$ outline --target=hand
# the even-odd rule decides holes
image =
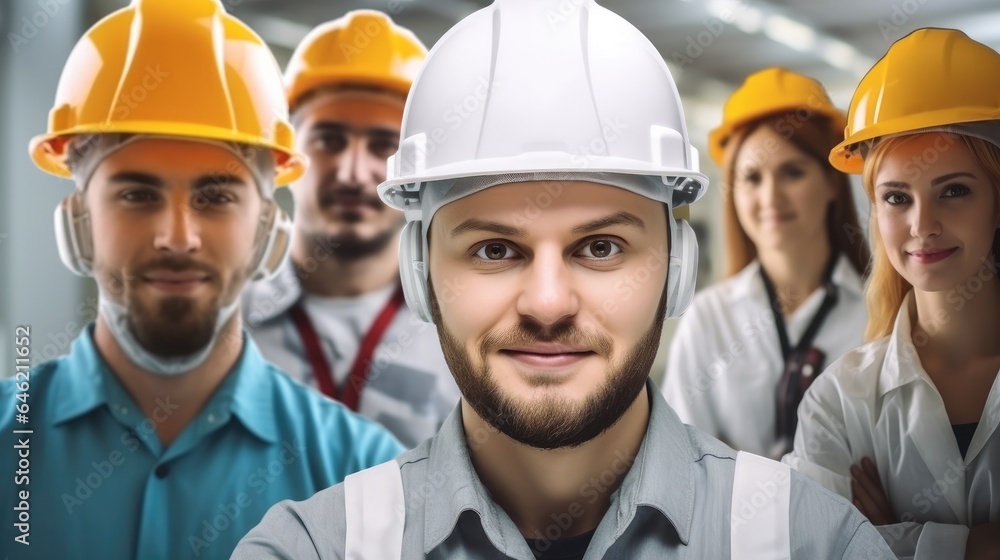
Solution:
[[[857,509],[868,518],[873,525],[886,525],[895,523],[895,516],[894,516],[874,463],[871,459],[864,457],[860,463],[851,467],[852,480],[851,484],[854,504]]]
[[[967,542],[965,560],[994,560],[1000,557],[1000,523],[990,523],[975,526],[971,528]]]

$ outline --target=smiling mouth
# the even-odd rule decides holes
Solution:
[[[597,353],[587,350],[577,351],[557,350],[533,351],[526,349],[506,349],[500,350],[500,354],[512,359],[522,364],[537,370],[557,369],[577,363]]]
[[[912,258],[918,262],[925,264],[935,263],[945,259],[953,254],[957,251],[958,247],[954,247],[947,249],[929,249],[919,250],[906,253]]]
[[[143,281],[151,285],[158,290],[171,293],[183,293],[192,291],[203,285],[207,285],[210,279],[208,275],[200,272],[158,272],[142,276]]]

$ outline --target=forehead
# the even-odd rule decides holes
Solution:
[[[471,217],[512,224],[527,230],[543,228],[570,229],[582,221],[619,212],[630,212],[647,221],[654,214],[663,215],[663,204],[619,187],[583,181],[533,181],[497,185],[459,199],[440,208],[432,221],[451,227]]]
[[[876,176],[876,183],[892,180],[918,181],[922,178],[929,181],[944,173],[961,170],[971,172],[979,171],[979,166],[965,142],[957,135],[946,133],[924,133],[909,136],[892,146],[886,152],[878,168]]]
[[[770,126],[764,125],[758,127],[745,138],[734,161],[737,167],[757,166],[766,167],[780,165],[787,160],[808,157],[806,153],[801,150]]]
[[[346,90],[330,92],[320,92],[296,110],[296,115],[305,127],[321,122],[336,122],[355,128],[362,128],[374,126],[398,129],[401,124],[405,102],[402,97],[386,92],[359,90]]]
[[[134,141],[111,153],[98,166],[95,176],[112,174],[123,171],[136,171],[157,176],[169,181],[178,181],[183,182],[200,178],[208,174],[225,174],[248,178],[252,175],[242,160],[233,153],[221,146],[194,141],[151,138]]]

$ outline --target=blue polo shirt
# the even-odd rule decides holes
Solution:
[[[0,477],[0,556],[49,560],[78,558],[139,559],[228,558],[242,536],[259,522],[270,506],[284,499],[302,500],[357,471],[390,460],[404,449],[385,429],[296,382],[263,360],[252,340],[244,334],[243,351],[236,365],[202,410],[166,449],[155,434],[155,424],[186,405],[170,397],[157,398],[148,419],[120,384],[94,346],[90,324],[72,344],[71,354],[32,368],[26,398],[13,379],[0,380],[0,446],[3,450]],[[27,406],[27,424],[17,417]]]

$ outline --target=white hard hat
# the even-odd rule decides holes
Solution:
[[[404,211],[408,222],[402,236],[400,252],[401,277],[408,304],[417,315],[430,322],[425,264],[426,232],[435,211],[443,205],[493,185],[530,180],[583,180],[613,185],[678,208],[699,199],[709,183],[698,170],[698,153],[690,143],[677,90],[667,67],[654,46],[632,24],[590,0],[499,0],[460,21],[433,46],[410,91],[403,117],[400,148],[387,162],[387,178],[377,189],[386,204]],[[693,294],[698,246],[688,224],[671,218],[671,262],[668,291],[668,314],[675,317],[685,310]]]

